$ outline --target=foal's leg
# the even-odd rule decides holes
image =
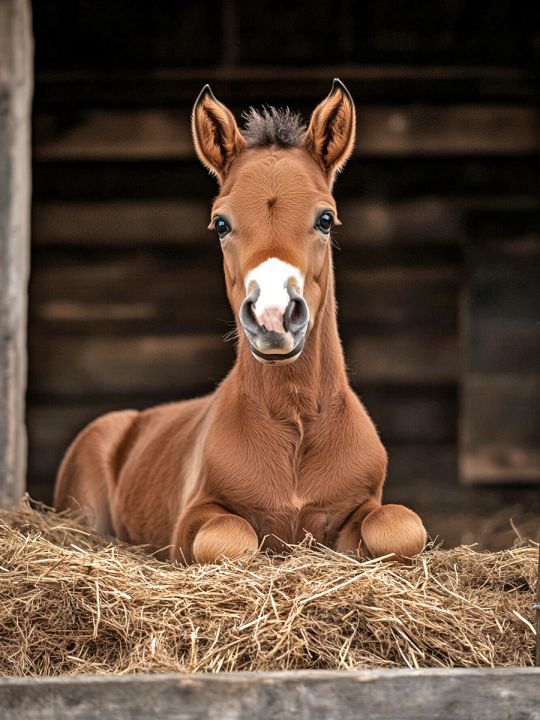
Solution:
[[[217,504],[208,503],[186,509],[179,518],[174,531],[171,552],[171,559],[187,562],[213,563],[220,557],[235,558],[247,552],[255,553],[258,549],[259,542],[254,529],[244,518],[230,513]]]
[[[409,558],[421,552],[425,545],[427,537],[425,529],[419,516],[411,510],[402,505],[393,504],[381,505],[377,502],[370,500],[361,505],[347,521],[339,533],[336,544],[336,549],[340,552],[348,553],[355,552],[362,541],[369,556],[378,557],[385,555],[394,554],[398,559]]]

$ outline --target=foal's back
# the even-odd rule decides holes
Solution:
[[[166,404],[142,411],[130,410],[112,412],[97,419],[85,428],[74,440],[68,449],[58,471],[54,496],[54,505],[57,510],[64,510],[75,504],[85,510],[93,527],[100,533],[112,535],[129,542],[148,545],[155,551],[169,546],[171,531],[181,505],[187,494],[184,480],[189,481],[188,462],[196,452],[201,427],[213,400],[213,394],[201,398]]]

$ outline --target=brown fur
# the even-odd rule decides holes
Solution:
[[[356,552],[361,546],[371,555],[394,553],[401,558],[419,552],[425,544],[425,531],[417,514],[399,505],[380,506],[388,458],[369,415],[348,384],[337,327],[331,247],[313,228],[317,211],[325,208],[337,213],[331,191],[332,182],[352,151],[355,124],[354,105],[344,86],[336,81],[330,94],[315,111],[301,147],[247,147],[231,113],[205,87],[193,111],[193,138],[200,160],[218,177],[221,186],[211,214],[230,217],[234,230],[223,244],[225,282],[229,299],[236,319],[245,296],[243,280],[247,272],[269,257],[276,257],[298,267],[305,276],[304,297],[311,313],[304,351],[293,364],[278,366],[264,365],[253,359],[240,325],[237,363],[215,392],[203,398],[156,407],[142,412],[128,411],[110,414],[96,420],[73,441],[60,468],[55,493],[55,507],[62,509],[75,501],[88,508],[96,528],[133,543],[146,544],[179,560],[211,562],[221,555],[234,556],[262,547],[280,549],[282,541],[295,544],[309,531],[318,541],[344,552]]]

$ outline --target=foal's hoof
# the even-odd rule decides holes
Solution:
[[[249,523],[241,517],[232,515],[219,515],[207,521],[198,531],[193,544],[193,555],[197,563],[213,563],[220,557],[225,557],[231,559],[238,557],[246,553],[256,553],[259,545],[257,535]]]
[[[363,521],[361,529],[362,538],[370,557],[374,558],[392,554],[399,560],[408,559],[418,554],[424,549],[427,539],[426,531],[419,516],[411,510],[401,505],[388,504],[384,505],[370,513]]]

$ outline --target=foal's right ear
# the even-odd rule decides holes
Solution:
[[[304,138],[305,146],[320,165],[332,185],[336,175],[344,166],[352,152],[355,136],[356,117],[354,104],[351,95],[343,83],[335,78],[330,93],[315,109]]]
[[[200,160],[211,173],[215,175],[221,184],[226,176],[231,162],[241,151],[245,146],[245,141],[238,128],[235,118],[228,108],[216,99],[211,90],[209,85],[205,85],[195,103],[192,113],[192,132],[195,149]]]

